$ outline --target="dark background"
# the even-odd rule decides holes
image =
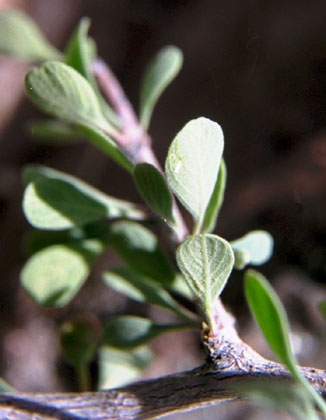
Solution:
[[[326,329],[316,309],[316,303],[325,298],[326,243],[326,31],[325,27],[326,3],[322,0],[286,0],[270,2],[255,0],[132,0],[82,1],[48,0],[10,1],[0,1],[0,7],[18,5],[30,13],[55,45],[62,49],[69,35],[81,17],[88,16],[92,19],[91,36],[97,41],[99,55],[110,64],[137,110],[138,104],[139,84],[145,64],[162,47],[169,44],[177,45],[184,53],[183,71],[164,94],[156,107],[150,128],[154,149],[163,164],[170,142],[186,122],[199,116],[205,116],[220,123],[225,135],[225,155],[228,171],[228,183],[225,201],[216,232],[231,241],[250,230],[261,228],[269,231],[275,238],[275,252],[273,258],[262,270],[275,286],[286,305],[292,323],[297,354],[301,362],[325,368],[324,343],[320,339]],[[138,201],[138,196],[128,175],[86,143],[61,148],[39,144],[27,136],[24,127],[28,118],[39,117],[39,113],[24,97],[22,79],[29,65],[0,57],[0,265],[1,269],[0,292],[1,361],[2,375],[20,390],[47,391],[68,389],[53,367],[59,364],[55,333],[57,320],[69,315],[73,310],[91,312],[102,308],[107,314],[140,309],[112,298],[109,291],[103,291],[95,274],[72,308],[60,311],[41,310],[26,297],[19,286],[19,271],[25,259],[21,244],[28,227],[21,211],[22,185],[20,179],[21,167],[28,162],[39,162],[77,175],[112,195]],[[200,360],[197,338],[186,334],[173,337],[174,349],[169,351],[168,338],[156,346],[158,361],[146,376],[154,376],[193,366]],[[242,272],[231,277],[223,298],[238,317],[244,335],[256,347],[266,352],[256,331],[251,329],[242,291]],[[171,361],[184,356],[185,347],[192,355],[182,364]],[[254,418],[254,414],[248,410],[246,418]],[[231,410],[222,414],[232,418]],[[96,284],[101,292],[93,291]]]

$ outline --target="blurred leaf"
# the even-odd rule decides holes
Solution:
[[[181,202],[192,215],[195,221],[195,234],[200,231],[207,207],[214,189],[219,170],[224,144],[222,131],[219,124],[202,117],[188,122],[184,127],[177,135],[170,146],[165,166],[168,182],[171,188]]]
[[[189,328],[189,324],[155,324],[150,319],[134,316],[122,315],[111,320],[105,325],[102,339],[102,343],[115,348],[124,349],[131,349],[145,344],[157,337],[157,336],[168,332]]]
[[[29,256],[41,250],[42,249],[55,244],[65,244],[71,242],[73,238],[70,230],[58,231],[52,231],[31,229],[24,235],[23,240],[23,249],[25,253]]]
[[[109,218],[126,217],[133,218],[140,218],[144,215],[134,204],[108,196],[77,178],[41,165],[27,165],[23,172],[23,178],[25,182],[29,182],[24,194],[23,203],[23,209],[26,217],[33,226],[38,228],[54,230],[66,229],[96,221],[106,217]]]
[[[91,86],[86,79],[71,67],[61,62],[49,61],[38,67],[34,68],[26,75],[25,82],[26,93],[33,102],[45,112],[56,117],[72,123],[94,126],[104,131],[111,130],[103,115],[97,98]]]
[[[133,165],[130,160],[126,157],[119,147],[114,143],[112,139],[100,129],[95,127],[91,125],[83,124],[78,124],[78,128],[81,133],[89,140],[89,142],[102,151],[107,154],[121,166],[129,172],[132,173],[133,171]]]
[[[226,181],[227,175],[226,167],[223,157],[221,161],[217,179],[215,185],[214,189],[207,207],[204,218],[202,231],[206,233],[212,232],[215,228],[218,215],[224,199],[224,193],[226,185]]]
[[[267,232],[262,230],[256,230],[248,233],[242,237],[230,243],[235,254],[235,267],[238,269],[243,269],[247,264],[257,265],[261,265],[267,262],[271,258],[273,251],[273,239],[271,235]]]
[[[123,267],[119,267],[111,270],[107,270],[103,275],[104,280],[107,286],[118,292],[123,294],[130,298],[141,302],[145,302],[163,307],[175,313],[180,316],[189,320],[189,316],[184,313],[179,305],[171,296],[168,292],[157,284],[143,277],[138,275]]]
[[[90,27],[90,18],[82,18],[68,43],[65,53],[65,60],[66,64],[72,67],[88,80],[94,91],[99,101],[103,113],[110,123],[116,126],[120,126],[119,118],[113,110],[103,98],[99,90],[95,78],[91,69],[92,63],[96,57],[97,52],[95,42],[87,35]]]
[[[0,392],[3,393],[13,393],[17,392],[14,388],[9,385],[4,379],[0,378]]]
[[[302,387],[292,383],[284,382],[283,383],[278,380],[262,381],[257,380],[255,381],[245,381],[237,388],[245,398],[254,403],[273,410],[286,412],[300,420],[318,420],[319,418],[314,408],[314,405],[310,397]]]
[[[174,222],[174,218],[172,212],[172,197],[165,180],[163,176],[153,165],[146,163],[139,163],[134,170],[134,179],[139,192],[142,197],[151,209],[167,221],[173,224]]]
[[[41,142],[46,144],[55,145],[63,145],[71,143],[74,143],[81,138],[80,133],[71,124],[61,121],[53,119],[46,120],[32,121],[28,123],[27,128],[29,134],[33,139]]]
[[[54,245],[46,248],[34,254],[25,264],[21,272],[21,283],[26,292],[38,303],[44,306],[49,306],[62,307],[71,301],[83,285],[89,274],[91,265],[96,257],[100,253],[95,254],[81,244],[77,246],[67,245]]]
[[[70,39],[67,47],[65,53],[65,63],[72,67],[76,70],[88,80],[94,88],[95,80],[93,75],[91,72],[91,60],[94,58],[93,53],[95,52],[88,40],[88,36],[87,36],[90,26],[90,18],[82,18],[79,23],[76,29]]]
[[[153,280],[167,287],[173,284],[175,277],[175,272],[160,249],[156,236],[149,230],[138,223],[127,221],[117,221],[112,223],[109,238],[109,242],[120,256],[132,270]]]
[[[145,131],[147,131],[149,126],[153,110],[161,94],[177,75],[182,67],[183,58],[181,50],[174,46],[166,46],[158,53],[150,63],[147,68],[144,75],[141,86],[140,99],[140,122]]]
[[[326,300],[325,300],[318,302],[318,309],[322,316],[325,321],[326,319]]]
[[[61,53],[52,45],[48,41],[33,20],[26,14],[21,11],[12,9],[7,9],[0,12],[0,53],[10,55],[17,56],[25,59],[34,61],[55,60],[61,60]]]
[[[69,321],[65,321],[61,326],[60,331],[60,344],[65,358],[74,366],[79,366],[89,363],[94,356],[100,336],[99,326],[92,320],[85,318],[81,318]]]
[[[303,375],[297,366],[296,359],[291,349],[290,336],[290,331],[287,317],[283,306],[275,292],[267,280],[259,273],[253,270],[247,270],[245,274],[245,290],[246,298],[251,310],[269,345],[282,362],[284,363],[295,379],[304,389],[306,393],[312,397],[324,415],[326,415],[326,403],[313,387]]]
[[[117,349],[107,346],[100,347],[99,356],[99,390],[107,390],[105,389],[120,387],[138,379],[146,367],[150,364],[153,359],[152,353],[148,347],[144,346],[131,350],[126,351]]]
[[[176,255],[178,265],[187,282],[189,287],[200,300],[204,311],[209,321],[211,321],[213,312],[214,302],[221,293],[233,268],[234,260],[233,252],[229,243],[225,240],[215,235],[209,234],[201,234],[188,237],[178,248]]]

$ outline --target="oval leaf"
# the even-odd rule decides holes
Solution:
[[[41,165],[29,165],[24,168],[23,177],[25,182],[31,181],[25,191],[23,201],[23,209],[26,217],[33,226],[38,228],[55,230],[66,229],[82,225],[96,221],[105,217],[112,218],[120,217],[137,218],[135,219],[143,218],[143,214],[134,204],[108,196],[80,180],[70,175]]]
[[[183,58],[181,50],[174,46],[167,46],[160,51],[149,64],[146,70],[141,84],[140,101],[140,122],[145,131],[147,131],[150,123],[150,121],[154,107],[160,96],[165,89],[173,80],[179,72],[182,66]]]
[[[223,157],[221,161],[218,175],[213,192],[207,207],[205,214],[202,231],[208,233],[212,232],[215,228],[218,215],[224,199],[224,195],[226,184],[226,180],[227,174],[226,167]]]
[[[25,265],[21,273],[21,283],[26,292],[38,303],[45,306],[52,306],[61,307],[68,303],[78,292],[84,283],[89,274],[91,262],[85,254],[67,245],[55,245],[44,249],[32,256]]]
[[[67,144],[74,143],[79,140],[78,137],[81,137],[78,132],[73,125],[65,122],[53,119],[49,119],[47,120],[32,121],[27,124],[27,130],[32,139],[46,144],[55,145],[63,145]]]
[[[45,63],[41,66],[33,69],[26,75],[25,82],[25,86],[26,92],[30,99],[45,112],[58,118],[74,123],[86,124],[100,128],[105,131],[112,129],[106,121],[101,111],[99,103],[93,90],[87,80],[71,67],[61,62],[50,61]]]
[[[186,324],[155,324],[150,319],[134,316],[119,316],[108,322],[105,327],[102,339],[103,344],[111,346],[115,348],[124,349],[129,349],[137,347],[147,343],[161,334],[172,331],[190,327]]]
[[[287,367],[293,373],[296,369],[296,360],[291,348],[290,339],[290,330],[286,314],[282,304],[275,292],[263,275],[253,270],[247,270],[245,274],[245,295],[251,311],[255,318],[264,335],[266,340],[271,348],[279,358]]]
[[[267,232],[262,230],[257,230],[248,233],[241,238],[231,242],[232,249],[234,250],[236,259],[235,266],[238,269],[243,269],[247,264],[257,265],[261,265],[265,263],[269,260],[272,255],[273,251],[273,239],[271,235]]]
[[[39,29],[33,20],[27,15],[20,11],[11,9],[7,9],[0,13],[0,53],[16,56],[29,60],[38,61],[61,59],[61,53],[53,46],[52,46]]]
[[[174,218],[172,214],[172,197],[167,185],[163,176],[153,165],[146,163],[137,164],[134,170],[134,177],[136,185],[140,194],[145,201],[151,208],[155,212],[168,222],[174,223]]]
[[[190,288],[199,299],[208,318],[210,321],[215,300],[221,293],[233,268],[234,260],[233,252],[229,243],[225,240],[215,235],[209,234],[200,234],[188,237],[178,248],[176,253],[178,265]]]
[[[192,215],[196,224],[195,232],[199,231],[209,202],[215,186],[219,170],[224,144],[223,137],[223,133],[220,126],[214,122],[202,117],[191,121],[177,134],[170,147],[165,166],[168,183],[173,191],[182,203]]]

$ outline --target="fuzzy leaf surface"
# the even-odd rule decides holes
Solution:
[[[47,40],[34,21],[26,14],[20,11],[12,9],[6,9],[0,13],[0,53],[15,56],[34,61],[57,60],[61,60],[61,53]]]
[[[231,242],[231,245],[236,257],[235,267],[239,269],[244,268],[247,264],[257,265],[261,265],[267,262],[271,258],[273,251],[273,239],[271,235],[267,232],[262,230],[256,230],[248,233],[242,237],[236,240]]]
[[[30,99],[45,112],[51,115],[69,122],[89,125],[94,126],[103,130],[111,130],[103,115],[97,98],[91,86],[86,79],[75,70],[69,66],[63,63],[54,61],[49,61],[38,67],[33,69],[26,75],[25,82],[25,86],[26,92]]]
[[[174,46],[166,46],[159,52],[149,64],[146,70],[141,84],[140,101],[140,122],[145,131],[147,131],[154,108],[161,94],[177,75],[182,67],[183,57],[181,50]]]
[[[199,232],[209,202],[215,186],[218,174],[224,146],[223,133],[220,126],[216,123],[206,118],[202,117],[187,123],[174,139],[169,149],[165,167],[168,182],[172,190],[181,202],[192,215],[197,226],[196,231]]]
[[[134,204],[108,196],[82,181],[77,178],[56,170],[39,165],[31,165],[24,169],[23,177],[30,182],[25,191],[23,201],[23,209],[26,217],[33,226],[42,229],[58,230],[71,228],[76,226],[83,225],[105,218],[127,217],[132,218],[137,218],[141,217],[141,213]]]
[[[174,218],[172,212],[172,197],[167,185],[163,176],[153,165],[146,163],[139,163],[134,170],[134,177],[137,188],[144,201],[148,204],[150,208],[164,219],[171,223],[174,223]]]
[[[209,318],[215,301],[222,291],[232,270],[234,262],[234,258],[232,249],[229,243],[216,235],[208,234],[199,234],[188,237],[178,248],[176,256],[178,265],[187,282],[189,287],[200,300],[203,306],[205,312]]]

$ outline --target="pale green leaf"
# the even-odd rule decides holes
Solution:
[[[150,121],[154,107],[161,94],[177,75],[182,67],[183,57],[181,50],[174,46],[167,46],[162,49],[154,58],[150,63],[147,68],[144,75],[141,86],[140,99],[140,122],[145,131],[147,131],[150,123]]]
[[[0,392],[3,393],[13,393],[17,392],[14,388],[9,385],[4,379],[0,378]]]
[[[123,386],[138,379],[144,370],[152,361],[154,357],[150,349],[146,346],[139,347],[135,349],[126,351],[106,346],[101,346],[99,353],[99,390],[104,390]]]
[[[58,245],[53,245],[36,253],[27,261],[22,270],[21,275],[21,283],[26,292],[38,303],[45,306],[52,306],[61,307],[70,302],[80,289],[89,275],[91,265],[97,255],[80,246]]]
[[[138,347],[147,343],[163,333],[190,328],[188,324],[155,324],[150,319],[134,316],[122,315],[111,320],[105,325],[102,339],[102,343],[115,348],[124,349],[130,349]]]
[[[318,309],[324,320],[326,320],[326,300],[323,300],[318,303]]]
[[[195,229],[195,233],[200,231],[204,216],[215,186],[218,174],[224,146],[223,133],[220,126],[216,123],[208,119],[201,117],[187,123],[184,127],[177,135],[170,146],[165,166],[168,183],[173,191],[182,203],[192,215],[196,224]]]
[[[223,157],[221,161],[218,175],[213,192],[212,194],[206,210],[203,223],[203,227],[202,231],[209,233],[215,229],[216,223],[220,209],[223,203],[224,197],[224,193],[226,185],[226,180],[227,174],[226,167]]]
[[[299,420],[320,420],[315,410],[313,402],[311,398],[307,393],[306,390],[297,384],[287,381],[281,382],[278,380],[252,380],[254,381],[244,380],[236,389],[248,400],[265,408],[274,410],[287,412]]]
[[[178,265],[187,282],[189,287],[201,303],[209,321],[211,321],[212,313],[215,301],[222,291],[232,270],[234,262],[234,258],[232,249],[229,243],[225,240],[215,235],[209,234],[201,234],[188,237],[178,248],[176,253]]]
[[[235,254],[235,267],[238,269],[243,269],[247,264],[257,265],[261,265],[267,262],[271,258],[273,251],[273,239],[271,235],[267,232],[262,230],[256,230],[248,233],[242,237],[230,243]]]
[[[114,218],[121,217],[140,218],[142,214],[134,204],[120,200],[114,198],[106,195],[75,177],[66,174],[62,172],[38,165],[34,165],[26,168],[24,172],[24,179],[35,179],[28,184],[23,199],[23,209],[26,217],[33,226],[42,229],[66,229],[87,224],[105,218]]]
[[[59,120],[51,119],[46,120],[32,121],[27,124],[27,130],[29,134],[33,139],[38,141],[42,143],[53,145],[63,145],[67,144],[74,143],[81,137],[79,133],[73,125]]]
[[[106,121],[103,115],[97,98],[91,86],[86,79],[75,70],[64,63],[53,61],[45,62],[42,66],[33,69],[26,75],[25,82],[26,93],[33,102],[48,114],[72,123],[89,125],[105,131],[110,131],[111,127]]]
[[[10,55],[17,56],[25,59],[34,61],[55,60],[61,60],[61,53],[52,45],[48,41],[33,20],[26,14],[21,11],[12,9],[7,9],[0,12],[0,53]]]
[[[153,280],[167,287],[173,284],[175,277],[175,273],[167,259],[160,249],[156,236],[149,230],[138,223],[127,221],[117,221],[112,223],[109,238],[109,242],[120,256],[132,270]]]
[[[163,176],[153,165],[146,163],[139,163],[134,170],[134,179],[139,192],[142,197],[151,208],[155,212],[165,220],[173,224],[174,222],[174,218],[172,212],[172,197],[165,180]]]
[[[104,272],[103,277],[106,285],[114,290],[127,296],[131,299],[142,302],[145,302],[163,307],[175,313],[180,316],[189,320],[189,315],[186,315],[177,302],[173,299],[169,293],[158,284],[142,276],[138,275],[123,267],[118,267]]]
[[[110,137],[100,129],[89,124],[78,124],[78,128],[81,133],[88,139],[90,143],[97,147],[99,149],[106,153],[120,165],[125,169],[131,173],[133,172],[133,165],[127,157]]]
[[[87,35],[90,27],[90,18],[82,18],[68,43],[65,53],[65,60],[66,64],[72,67],[87,79],[94,91],[97,97],[103,113],[110,123],[120,128],[121,123],[117,115],[104,99],[100,92],[91,67],[96,57],[96,43]]]

